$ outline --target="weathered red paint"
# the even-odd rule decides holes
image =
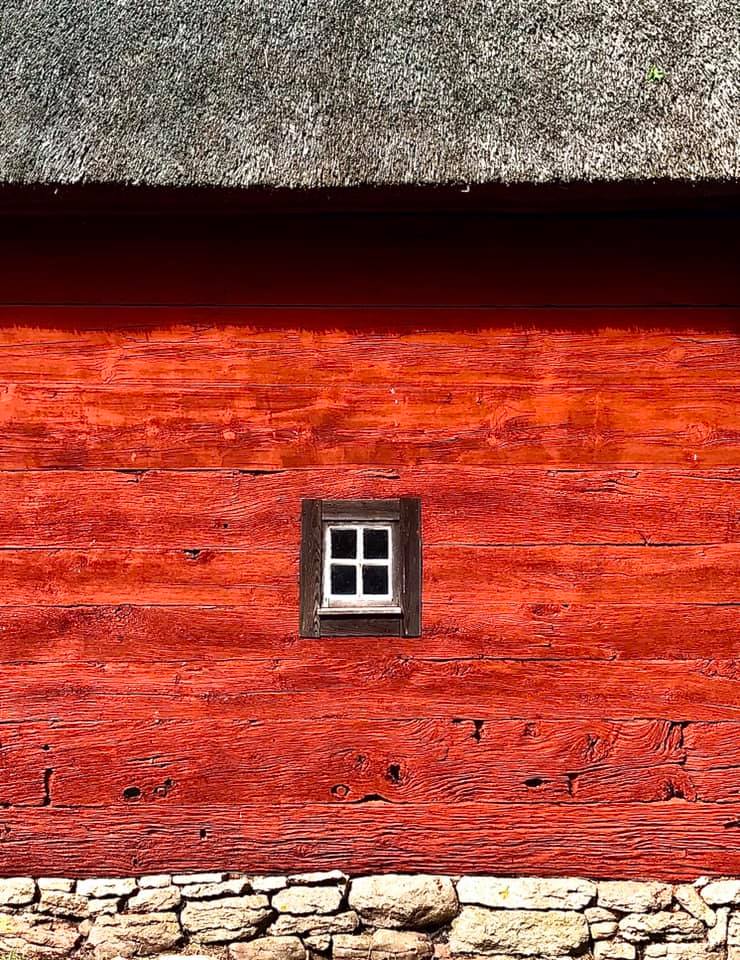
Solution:
[[[414,219],[322,221],[284,218],[277,222],[155,223],[95,220],[82,230],[62,221],[7,226],[0,238],[5,267],[0,290],[0,873],[97,873],[200,868],[480,871],[674,877],[740,872],[740,766],[737,713],[740,702],[740,295],[736,270],[738,234],[723,220]],[[424,633],[419,639],[300,639],[296,631],[300,499],[405,496],[424,499]]]

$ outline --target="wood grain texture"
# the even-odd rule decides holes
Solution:
[[[181,549],[231,547],[299,549],[301,499],[313,497],[355,500],[373,494],[388,498],[408,494],[423,500],[423,540],[426,545],[453,544],[679,544],[736,542],[740,533],[740,468],[709,470],[579,470],[467,467],[431,465],[423,468],[380,469],[310,468],[251,474],[233,470],[196,472],[148,470],[124,472],[69,470],[0,472],[0,542],[5,546],[103,548],[127,546]]]
[[[423,578],[422,561],[423,546],[422,541],[422,510],[420,497],[402,497],[400,503],[400,519],[399,530],[401,561],[400,567],[401,577],[402,635],[406,637],[417,637],[421,634],[422,611],[422,582]]]
[[[399,383],[398,387],[365,386],[349,391],[341,383],[299,387],[211,385],[174,388],[155,385],[56,386],[8,385],[0,409],[0,469],[55,468],[233,467],[256,469],[333,465],[394,467],[432,462],[476,466],[546,465],[552,467],[609,466],[736,467],[740,458],[740,414],[734,385],[698,385],[689,392],[668,393],[651,386],[612,386],[594,390],[581,385],[568,388],[544,385],[461,388],[435,380],[425,387]]]
[[[702,873],[740,874],[740,805],[710,805],[698,811],[697,804],[674,799],[663,804],[543,805],[536,810],[504,804],[428,804],[395,806],[376,801],[357,805],[231,805],[160,807],[146,810],[117,808],[14,810],[0,811],[0,873],[37,874],[42,871],[73,876],[93,876],[103,863],[114,875],[218,868],[269,873],[281,869],[298,872],[309,863],[317,870],[339,868],[355,873],[388,871],[389,864],[401,864],[410,872],[473,873],[541,875],[584,875],[600,878],[643,876],[669,880],[692,880]]]
[[[740,659],[740,636],[737,605],[668,604],[664,605],[512,602],[481,605],[458,599],[425,605],[423,637],[393,640],[367,638],[353,651],[367,656],[436,659],[489,657],[510,660],[698,660],[709,656],[723,660]],[[151,606],[126,604],[79,606],[0,606],[0,661],[37,663],[60,662],[181,661],[190,657],[201,661],[299,659],[312,656],[329,658],[348,654],[347,645],[338,639],[306,641],[298,638],[294,607],[264,596],[252,599],[247,606]]]
[[[241,803],[360,803],[374,797],[393,804],[470,802],[526,804],[565,803],[659,802],[678,796],[691,800],[735,801],[740,793],[740,768],[737,745],[730,750],[735,766],[725,766],[721,790],[711,766],[718,740],[725,744],[740,734],[738,723],[694,724],[656,720],[616,721],[446,720],[406,720],[260,721],[207,719],[202,720],[116,721],[8,725],[0,754],[5,764],[4,797],[15,805],[80,806]]]
[[[203,719],[217,715],[227,719],[434,718],[513,719],[628,719],[639,717],[672,720],[728,720],[736,718],[740,684],[740,672],[737,660],[665,661],[517,661],[450,659],[430,661],[389,653],[371,658],[363,655],[360,640],[354,649],[329,657],[263,661],[244,659],[203,663],[187,655],[179,663],[122,662],[6,663],[0,693],[0,712],[7,721],[40,720],[51,717],[63,720],[128,719]]]
[[[528,386],[546,381],[549,385],[607,387],[617,384],[668,387],[707,385],[737,385],[740,381],[740,307],[692,309],[676,307],[665,310],[591,308],[373,309],[252,307],[166,307],[146,310],[121,307],[0,307],[0,381],[10,384],[158,386],[312,386],[317,382],[361,386],[429,385],[430,381],[458,387]]]
[[[632,547],[562,546],[486,547],[444,546],[425,549],[424,594],[432,604],[464,597],[468,603],[482,604],[528,600],[545,603],[676,603],[740,603],[740,543],[700,546]],[[168,550],[109,549],[98,551],[7,548],[0,555],[0,604],[92,604],[127,603],[212,605],[259,601],[279,604],[297,620],[298,555],[295,551],[206,549]]]
[[[740,873],[740,404],[740,290],[737,224],[721,218],[263,218],[130,222],[4,219],[0,229],[0,740],[0,874],[100,875],[199,869],[478,872],[694,879],[699,874]],[[420,497],[423,505],[424,621],[421,637],[303,638],[298,636],[300,501]]]
[[[301,531],[299,573],[299,612],[300,634],[304,637],[316,637],[320,635],[320,626],[319,609],[321,602],[322,562],[322,501],[315,499],[304,499],[301,504]]]

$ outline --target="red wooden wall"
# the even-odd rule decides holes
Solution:
[[[658,217],[368,217],[4,219],[0,239],[0,873],[104,874],[211,868],[269,871],[328,868],[687,878],[703,873],[740,873],[740,298],[737,219],[662,215]],[[301,497],[392,497],[420,494],[424,513],[424,627],[421,639],[303,640],[297,636],[297,558]]]

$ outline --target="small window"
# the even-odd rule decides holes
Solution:
[[[397,531],[391,523],[358,523],[325,524],[322,612],[330,612],[336,609],[343,610],[388,607],[390,612],[400,612],[398,605],[397,580],[393,570],[394,554],[394,535]]]
[[[303,636],[420,635],[421,546],[420,533],[420,501],[414,497],[395,500],[369,501],[303,501],[301,560],[301,632]]]

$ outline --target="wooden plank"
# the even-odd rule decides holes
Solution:
[[[582,659],[613,660],[702,659],[710,652],[716,659],[740,659],[739,611],[737,606],[692,604],[636,605],[561,603],[488,603],[485,608],[458,599],[425,605],[423,637],[393,641],[364,638],[359,650],[365,655],[448,659],[452,651],[457,659],[486,658],[542,660]],[[0,606],[0,663],[23,660],[37,663],[77,661],[178,661],[188,657],[203,661],[248,659],[252,660],[301,659],[307,656],[330,657],[348,651],[340,640],[300,640],[289,606],[264,597],[243,607],[142,606],[132,605],[60,607],[46,606]]]
[[[319,609],[321,600],[322,564],[322,501],[315,499],[303,499],[301,506],[301,532],[299,577],[300,583],[300,634],[304,637],[318,637],[320,633]]]
[[[740,409],[735,386],[705,385],[683,392],[651,386],[601,388],[532,386],[457,388],[438,380],[423,387],[399,383],[394,393],[384,387],[361,387],[351,390],[340,384],[289,387],[214,385],[201,387],[9,385],[0,405],[0,469],[54,468],[237,467],[253,470],[302,466],[371,465],[376,468],[439,462],[464,466],[651,466],[736,467],[740,456]]]
[[[480,215],[321,216],[187,217],[178,215],[142,219],[134,217],[3,217],[0,233],[0,301],[8,303],[216,304],[467,304],[477,306],[487,304],[740,304],[736,266],[739,259],[737,218],[669,215],[504,217]]]
[[[51,747],[48,740],[48,725],[22,725],[0,722],[0,809],[12,806],[44,806],[50,802],[49,790],[53,767],[50,756]]]
[[[0,307],[0,381],[10,384],[38,384],[201,386],[216,384],[310,386],[318,382],[354,386],[444,383],[450,386],[490,387],[546,381],[550,385],[608,387],[616,384],[658,386],[662,389],[740,383],[740,311],[736,308],[650,310],[645,308],[479,309],[340,309],[252,308]]]
[[[401,635],[402,623],[401,617],[398,613],[383,615],[375,613],[371,616],[362,614],[342,615],[322,615],[321,620],[321,633],[322,637],[336,638],[349,637],[360,638],[397,637]]]
[[[700,546],[632,547],[564,546],[486,547],[430,546],[425,551],[424,598],[432,604],[463,599],[482,606],[504,602],[578,603],[740,603],[740,543]],[[292,624],[298,620],[298,558],[295,551],[245,550],[157,550],[111,549],[88,551],[8,548],[0,552],[0,605],[34,604],[39,605],[132,603],[143,604],[225,604],[274,603],[290,614]]]
[[[380,499],[344,498],[339,500],[333,499],[326,499],[322,501],[322,517],[328,521],[398,521],[400,516],[399,498]]]
[[[678,795],[688,799],[704,799],[684,766],[693,768],[691,751],[684,747],[684,726],[666,721],[499,721],[485,724],[471,720],[343,720],[308,722],[263,722],[205,719],[201,721],[121,721],[9,725],[3,738],[4,776],[1,790],[13,805],[104,806],[135,802],[140,804],[297,803],[358,803],[374,796],[390,803],[481,802],[532,803],[659,802]],[[29,783],[37,793],[29,796]]]
[[[702,874],[740,874],[740,804],[710,806],[677,800],[663,804],[542,805],[534,816],[530,805],[457,803],[392,806],[378,801],[354,805],[238,805],[77,808],[0,811],[0,873],[39,875],[50,872],[67,876],[124,875],[165,871],[222,870],[276,873],[302,871],[309,862],[315,870],[340,868],[354,874],[386,871],[390,862],[398,872],[471,873],[538,875],[583,875],[601,878],[692,880]]]
[[[183,549],[229,547],[273,548],[277,545],[298,549],[300,504],[302,498],[362,499],[374,493],[389,498],[408,493],[420,496],[423,502],[423,536],[425,545],[541,543],[666,544],[727,542],[740,540],[740,470],[572,470],[429,465],[423,468],[353,470],[343,467],[276,471],[257,475],[231,470],[197,472],[152,470],[120,472],[64,470],[0,472],[0,543],[6,546],[103,548],[129,546]]]
[[[733,802],[740,799],[740,723],[713,724],[699,723],[687,725],[684,736],[688,759],[686,766],[686,772],[701,793],[702,798],[709,802]]]
[[[418,637],[421,632],[422,598],[422,550],[421,535],[422,519],[421,500],[417,497],[403,497],[400,502],[400,525],[401,577],[402,635],[409,637]]]
[[[166,719],[201,719],[217,713],[225,719],[274,719],[385,718],[510,719],[631,719],[639,717],[680,721],[712,721],[736,719],[740,680],[736,660],[664,661],[517,661],[450,659],[427,661],[394,654],[391,640],[387,655],[363,656],[360,641],[343,641],[359,645],[354,654],[265,660],[201,661],[185,656],[178,662],[6,662],[0,692],[0,714],[8,721],[39,720]]]

